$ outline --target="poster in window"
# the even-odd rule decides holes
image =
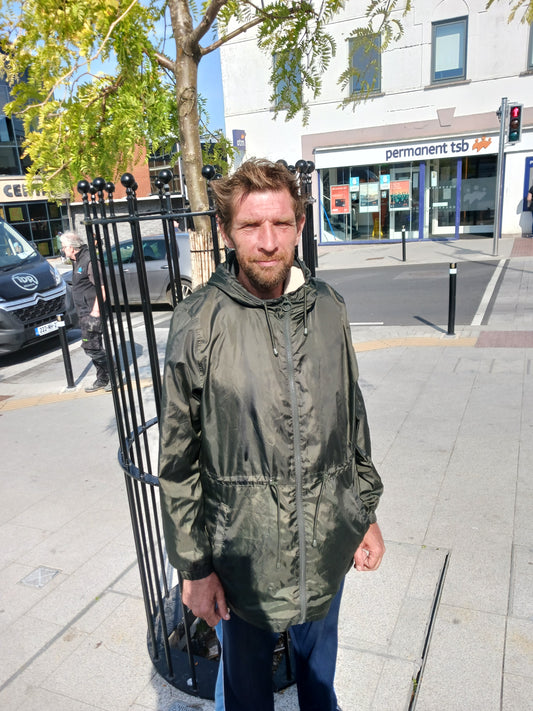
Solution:
[[[378,212],[379,208],[379,182],[374,182],[364,183],[360,185],[360,193],[359,212],[362,213]]]
[[[338,185],[336,186],[331,186],[330,194],[331,202],[331,214],[348,214],[350,211],[350,198],[349,185]]]
[[[411,185],[410,180],[400,180],[396,181],[391,181],[390,186],[390,211],[408,210],[410,209],[411,195]]]

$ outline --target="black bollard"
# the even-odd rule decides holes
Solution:
[[[402,261],[406,262],[406,230],[404,225],[402,228]]]
[[[65,323],[63,319],[63,315],[57,315],[59,337],[62,351],[66,377],[67,379],[67,387],[71,389],[75,388],[71,362],[66,333]]]
[[[457,263],[451,263],[449,270],[449,299],[448,322],[448,335],[454,335],[455,321],[456,297]]]

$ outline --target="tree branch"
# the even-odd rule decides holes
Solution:
[[[156,51],[155,54],[155,58],[157,62],[161,67],[170,71],[174,74],[175,72],[175,62],[170,59],[165,55]]]
[[[193,32],[191,38],[193,43],[199,43],[212,26],[223,6],[227,4],[228,0],[212,0],[199,24]]]
[[[263,22],[263,18],[255,18],[255,19],[247,23],[239,28],[217,40],[207,47],[200,47],[201,56],[204,56],[209,53],[216,50],[235,37],[236,37]]]

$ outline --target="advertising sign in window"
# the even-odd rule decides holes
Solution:
[[[370,182],[361,184],[360,188],[360,192],[359,213],[379,212],[379,182]]]
[[[336,185],[331,187],[330,195],[331,201],[331,214],[349,214],[350,210],[350,190],[349,185]]]
[[[399,210],[410,210],[411,187],[410,180],[399,180],[390,182],[390,211]]]

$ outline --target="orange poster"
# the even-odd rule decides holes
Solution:
[[[389,198],[391,211],[398,210],[406,210],[410,209],[410,180],[390,181],[390,194]]]
[[[331,186],[330,196],[331,200],[331,214],[348,214],[350,211],[350,198],[349,185],[338,185],[336,186]]]

